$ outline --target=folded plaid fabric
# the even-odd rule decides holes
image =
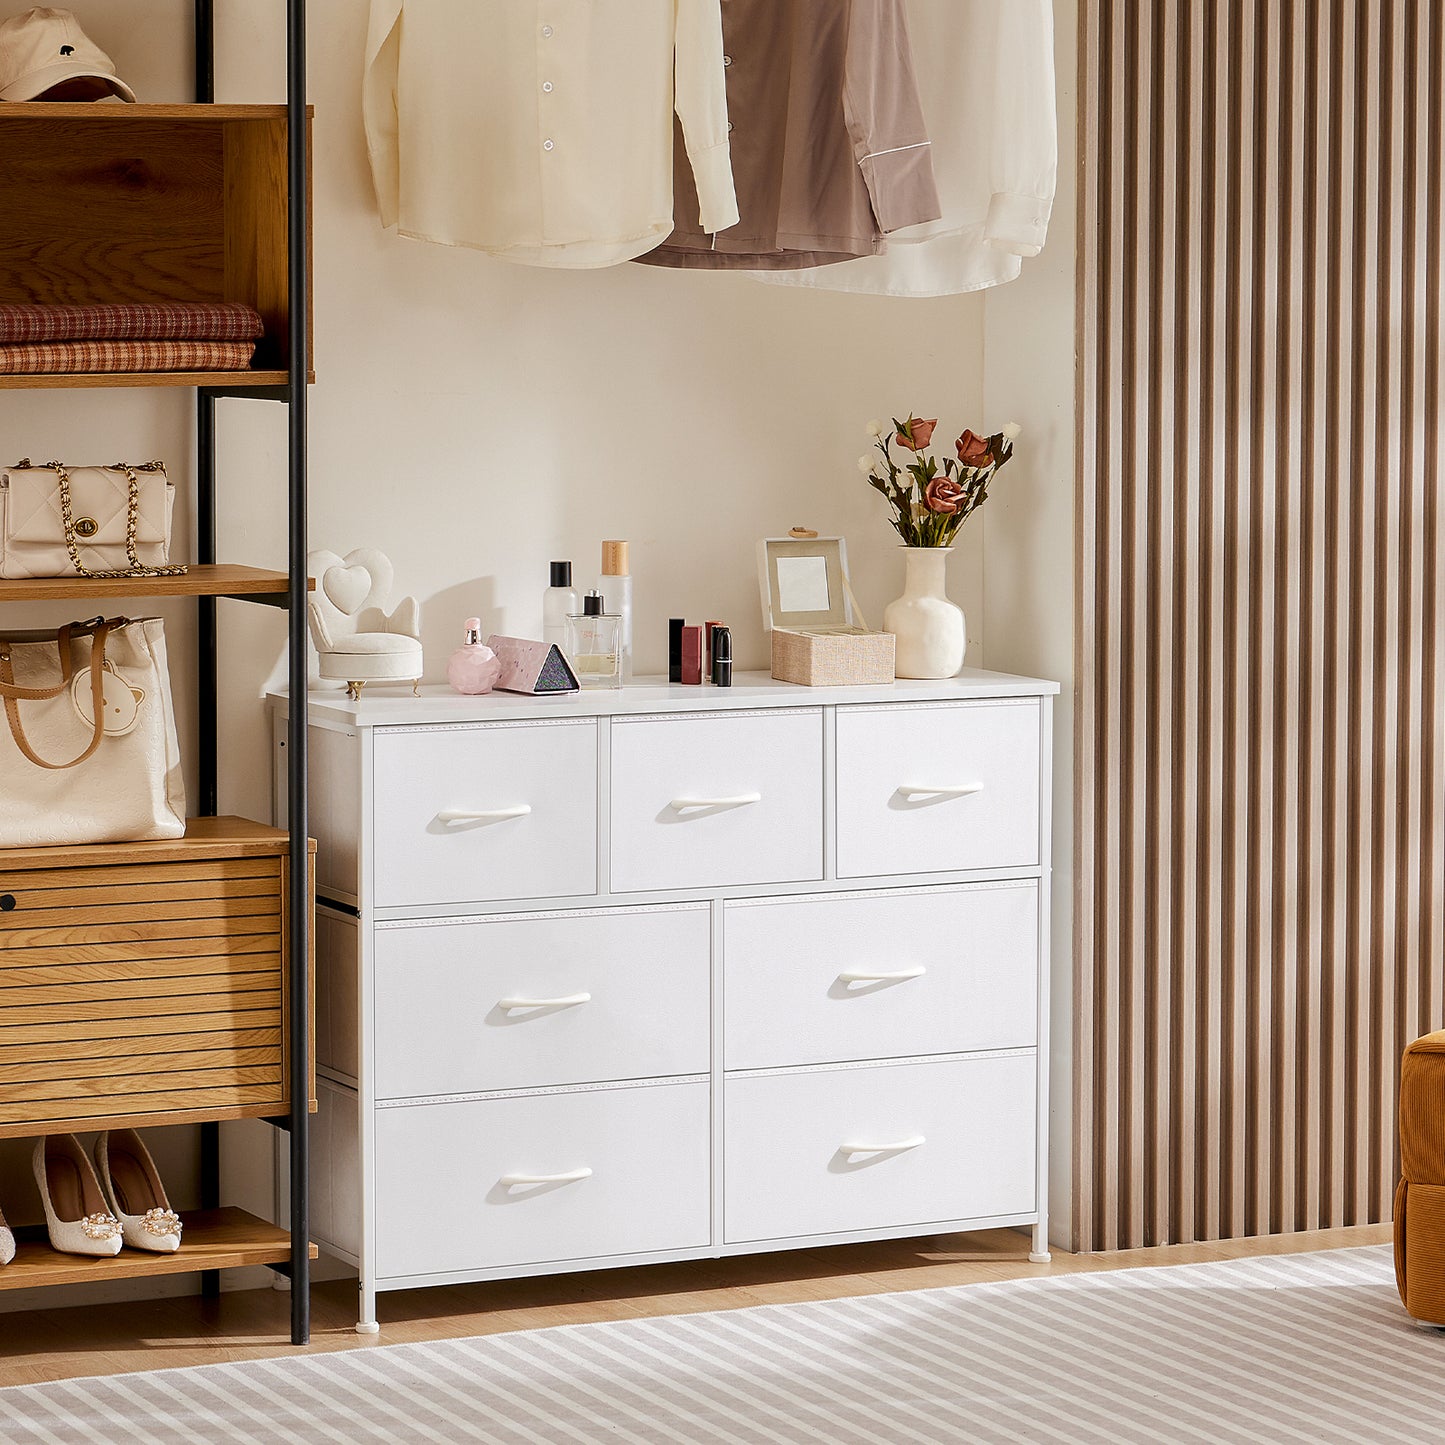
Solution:
[[[54,341],[126,339],[150,340],[254,341],[265,333],[261,314],[241,303],[166,303],[151,305],[101,305],[67,306],[0,305],[0,344]]]
[[[14,375],[196,371],[235,371],[248,369],[255,349],[253,342],[102,340],[0,345],[0,374]]]

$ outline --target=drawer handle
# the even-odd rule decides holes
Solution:
[[[914,1136],[903,1140],[891,1143],[846,1143],[840,1146],[841,1152],[848,1154],[877,1154],[906,1152],[923,1146],[926,1142],[926,1136]]]
[[[592,1176],[593,1170],[585,1167],[570,1172],[550,1175],[523,1174],[519,1173],[502,1176],[500,1183],[505,1186],[512,1187],[563,1184],[582,1181]]]
[[[897,790],[906,797],[925,795],[947,798],[955,798],[973,795],[983,792],[985,786],[983,782],[974,782],[966,784],[953,786],[925,786],[903,785]]]
[[[568,1008],[582,1005],[591,1001],[591,993],[584,992],[569,996],[546,999],[510,998],[499,1000],[498,1007],[505,1011],[524,1010],[551,1010]]]
[[[529,815],[532,811],[530,805],[522,804],[513,807],[484,811],[474,811],[455,809],[449,809],[439,812],[437,816],[440,822],[447,824],[457,822],[500,822],[519,818]]]
[[[890,983],[907,981],[924,976],[927,971],[923,965],[891,972],[849,971],[839,975],[839,981],[845,984],[872,982]]]
[[[668,805],[675,811],[734,808],[757,804],[762,801],[762,794],[755,792],[728,797],[675,799]]]

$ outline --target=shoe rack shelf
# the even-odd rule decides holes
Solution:
[[[69,849],[64,867],[111,871],[74,910],[74,938],[38,948],[12,931],[0,943],[0,1019],[0,1137],[170,1123],[200,1124],[201,1211],[188,1215],[179,1253],[97,1259],[56,1253],[41,1232],[20,1230],[17,1258],[0,1270],[0,1291],[200,1271],[204,1294],[219,1292],[219,1269],[266,1264],[291,1280],[291,1340],[304,1345],[310,1334],[310,1116],[315,1107],[312,1061],[312,869],[290,867],[291,857],[308,858],[307,731],[301,714],[289,740],[289,803],[285,829],[218,817],[219,647],[217,599],[230,598],[287,610],[291,690],[307,689],[307,392],[311,371],[311,110],[306,104],[306,0],[281,0],[287,45],[285,105],[216,105],[214,0],[194,0],[195,104],[0,104],[0,255],[0,302],[34,305],[243,301],[261,313],[266,329],[249,371],[0,376],[0,389],[195,388],[196,400],[196,544],[188,576],[135,582],[50,579],[0,582],[0,604],[83,601],[91,612],[127,611],[130,599],[196,597],[198,647],[192,672],[199,700],[194,817],[180,842]],[[217,404],[226,397],[281,403],[287,408],[287,567],[279,572],[218,561]],[[261,1116],[284,1131],[289,1159],[289,1231],[221,1203],[218,1119]],[[8,1061],[2,1055],[46,1008],[44,1000],[69,988],[83,1023],[53,1048],[30,1039]],[[251,964],[226,942],[233,933],[256,933],[251,889],[268,893],[270,940]],[[50,868],[27,850],[0,850],[0,876]],[[264,888],[232,862],[254,853],[275,865]],[[152,889],[140,900],[102,894],[125,874]],[[121,1086],[132,1063],[144,1077],[134,1099]],[[150,1035],[153,1057],[136,1062],[140,1032]],[[198,902],[210,921],[187,933]],[[65,932],[64,902],[46,919]],[[77,1061],[68,1080],[55,1059]],[[35,965],[18,978],[20,951]],[[39,1088],[25,1073],[39,1063]]]
[[[290,1233],[241,1209],[233,1208],[182,1212],[183,1246],[176,1254],[151,1254],[128,1248],[115,1257],[102,1259],[63,1254],[51,1249],[43,1226],[16,1230],[17,1253],[12,1262],[0,1270],[0,1291],[65,1285],[256,1266],[287,1265],[291,1258]],[[318,1257],[314,1244],[309,1257]]]

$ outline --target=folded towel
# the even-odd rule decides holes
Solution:
[[[149,304],[58,306],[0,305],[0,344],[77,340],[103,340],[114,339],[155,340],[254,341],[265,333],[260,313],[241,303],[165,303]]]
[[[111,373],[247,371],[255,349],[254,342],[108,340],[0,344],[0,375]]]

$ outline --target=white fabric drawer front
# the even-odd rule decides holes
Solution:
[[[1040,862],[1040,708],[1035,699],[1016,702],[937,704],[838,709],[837,723],[837,870],[841,878],[1033,866]]]
[[[471,727],[428,730],[377,730],[374,746],[374,897],[380,907],[595,895],[597,887],[597,734],[593,720],[571,723],[483,724]]]
[[[755,1069],[1032,1046],[1037,1043],[1038,885],[1032,882],[914,890],[893,893],[727,904],[725,914],[725,1061],[728,1069]]]
[[[611,888],[616,893],[822,880],[823,729],[820,709],[615,720],[612,725]]]
[[[652,911],[612,910],[422,925],[379,925],[376,934],[376,1094],[380,1098],[501,1090],[707,1072],[710,1046],[710,913],[706,904]]]
[[[378,1109],[376,1115],[377,1270],[389,1278],[697,1247],[710,1242],[709,1087],[706,1081]]]
[[[1029,1055],[923,1062],[756,1076],[728,1076],[725,1087],[725,1235],[729,1243],[801,1237],[1029,1213],[1036,1209],[1036,1059]]]

